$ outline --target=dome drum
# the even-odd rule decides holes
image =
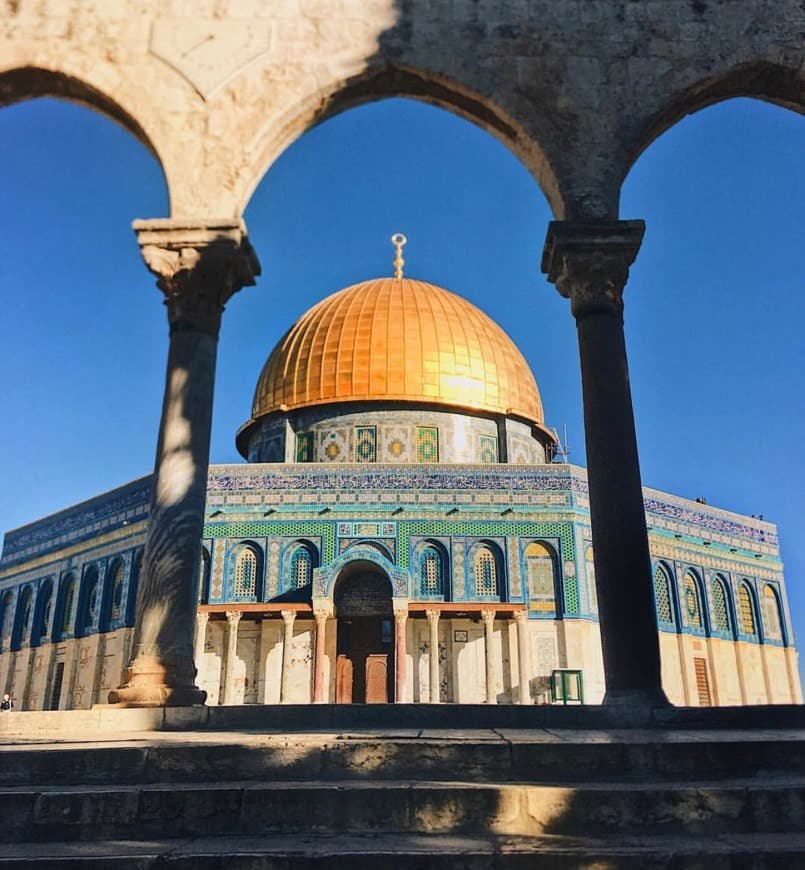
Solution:
[[[251,462],[353,462],[414,463],[430,462],[467,464],[503,462],[532,465],[547,462],[552,450],[552,441],[549,434],[529,422],[495,415],[462,412],[435,405],[375,402],[355,402],[270,414],[242,429],[238,436],[238,449]]]

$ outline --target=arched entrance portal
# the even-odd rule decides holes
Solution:
[[[394,673],[394,621],[390,579],[376,564],[361,560],[349,564],[342,571],[336,583],[334,594],[335,614],[337,621],[336,703],[384,703],[393,699]]]

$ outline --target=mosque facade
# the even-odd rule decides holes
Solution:
[[[212,704],[427,702],[431,703],[600,703],[605,691],[586,470],[557,460],[557,437],[546,424],[537,383],[520,351],[498,325],[463,298],[434,285],[403,277],[399,255],[396,275],[351,286],[319,302],[296,322],[272,351],[258,379],[251,415],[235,436],[244,464],[210,466],[199,566],[195,648],[197,683]],[[0,570],[0,687],[11,694],[17,709],[77,709],[102,703],[122,681],[131,653],[138,583],[153,479],[147,477],[5,534]],[[802,702],[802,696],[776,527],[770,522],[644,488],[664,689],[672,703],[688,706]]]

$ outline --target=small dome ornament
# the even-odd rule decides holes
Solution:
[[[395,233],[390,240],[395,246],[396,250],[396,254],[394,262],[395,271],[394,278],[398,280],[403,278],[403,269],[405,262],[402,255],[402,249],[407,243],[407,237],[401,233]]]

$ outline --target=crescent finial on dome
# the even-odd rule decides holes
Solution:
[[[391,241],[395,246],[396,250],[396,254],[394,262],[395,272],[394,279],[403,279],[403,268],[405,262],[402,255],[402,248],[407,242],[407,237],[401,233],[396,233],[391,236]]]

